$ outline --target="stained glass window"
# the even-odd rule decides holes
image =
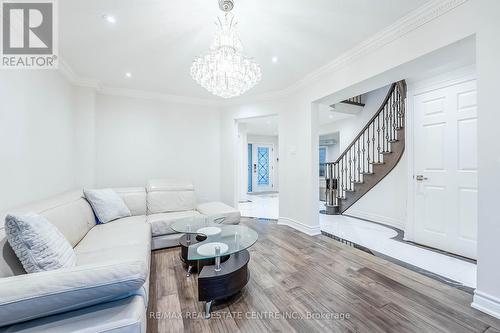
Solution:
[[[261,185],[269,185],[269,148],[265,147],[259,147],[257,148],[258,162],[258,184]]]

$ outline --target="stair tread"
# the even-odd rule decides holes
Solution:
[[[392,153],[391,151],[385,151],[381,152],[382,155],[384,155]]]
[[[387,141],[390,143],[400,142],[399,141],[401,140],[396,139],[392,139],[392,140]]]
[[[372,175],[375,173],[371,172],[363,172],[360,174],[365,175]]]
[[[386,163],[384,162],[370,162],[370,164],[375,165],[382,165]]]

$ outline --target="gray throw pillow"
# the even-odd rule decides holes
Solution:
[[[107,223],[114,220],[125,217],[131,216],[131,212],[123,200],[114,190],[110,189],[101,189],[97,190],[84,190],[85,197],[89,202],[93,209],[100,223]]]
[[[5,219],[5,231],[9,243],[19,259],[27,273],[32,273],[76,266],[76,255],[71,245],[62,233],[52,224],[42,216],[35,214],[26,214],[24,215],[8,215]]]

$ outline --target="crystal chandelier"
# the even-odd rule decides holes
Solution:
[[[259,65],[252,59],[242,54],[243,47],[239,35],[237,28],[237,23],[231,11],[234,6],[233,0],[219,0],[219,8],[225,12],[223,18],[219,17],[216,23],[217,27],[215,38],[208,53],[203,56],[195,58],[191,67],[191,75],[196,82],[213,94],[225,98],[229,98],[241,95],[257,84],[261,78],[261,70]]]

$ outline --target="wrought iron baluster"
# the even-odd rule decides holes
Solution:
[[[400,127],[404,127],[405,125],[404,118],[405,120],[405,101],[401,94],[400,95],[400,107],[399,112],[400,110],[401,116]]]
[[[385,138],[386,130],[386,124],[385,117],[386,119],[387,106],[385,105],[382,110],[381,117],[382,115],[382,138]],[[383,140],[382,143],[382,152],[386,151],[385,142],[385,140]]]
[[[366,163],[365,154],[366,149],[365,148],[365,132],[367,131],[363,131],[362,139],[360,140],[363,140],[363,172],[366,172],[365,163]]]
[[[367,158],[368,172],[371,172],[370,161],[371,163],[370,154],[370,126],[368,126],[367,131]]]
[[[358,138],[357,142],[358,148],[357,169],[357,181],[359,182],[361,181],[360,177],[361,179],[361,157],[360,142]]]
[[[390,146],[389,141],[392,135],[392,128],[390,120],[392,118],[391,115],[391,110],[390,106],[386,106],[387,109],[386,114],[385,125],[386,123],[387,130],[385,134],[385,136],[384,141],[386,145],[386,150],[384,151],[389,152],[390,150]]]
[[[395,102],[393,106],[393,112],[392,110],[393,118],[391,124],[393,135],[393,140],[397,140],[397,131],[398,123],[397,114],[398,96],[397,88],[396,87],[394,94],[395,98]]]
[[[352,167],[352,161],[351,150],[350,148],[348,153],[349,155],[349,175],[348,186],[349,190],[352,190],[352,170],[351,165]]]
[[[381,162],[380,157],[381,148],[380,145],[380,131],[381,133],[380,126],[380,115],[376,117],[377,127],[377,162],[379,163]]]
[[[372,124],[372,136],[371,141],[372,139],[372,171],[373,169],[373,163],[377,162],[376,161],[375,148],[375,138],[376,132],[375,123],[375,119]]]

